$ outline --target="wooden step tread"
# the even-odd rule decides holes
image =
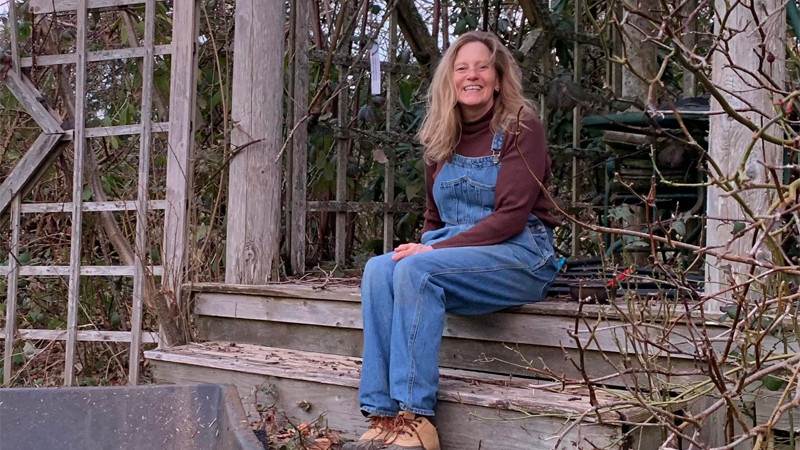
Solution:
[[[574,388],[561,391],[544,387],[540,381],[518,378],[512,379],[497,375],[442,368],[440,374],[439,401],[484,407],[508,411],[522,411],[535,415],[545,415],[574,419],[582,416],[583,421],[593,423],[602,419],[602,424],[623,421],[638,423],[646,420],[649,416],[645,409],[635,408],[618,409],[603,406],[621,402],[621,397],[605,391],[597,391],[600,408],[587,414],[592,409],[587,390]],[[149,360],[213,368],[272,377],[293,379],[316,383],[358,388],[361,362],[358,358],[241,344],[218,342],[209,342],[144,352]]]

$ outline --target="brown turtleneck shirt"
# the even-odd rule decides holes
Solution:
[[[543,126],[538,119],[532,117],[522,121],[521,131],[515,140],[516,125],[512,125],[505,133],[500,156],[501,164],[495,188],[495,210],[471,228],[443,241],[434,244],[433,248],[441,248],[490,245],[501,243],[521,232],[526,227],[528,215],[532,213],[546,225],[552,227],[560,225],[560,221],[551,215],[552,202],[528,169],[520,153],[524,156],[537,178],[546,186],[551,174],[551,161],[547,153]],[[492,131],[490,126],[494,111],[493,107],[484,117],[473,123],[462,123],[461,139],[455,149],[455,153],[467,157],[481,157],[491,155]],[[426,165],[425,174],[427,201],[423,233],[444,227],[434,200],[432,186],[445,161],[434,164]]]

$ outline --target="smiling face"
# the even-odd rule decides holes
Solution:
[[[468,122],[480,119],[493,106],[495,90],[500,86],[496,70],[492,61],[492,55],[490,49],[481,42],[471,42],[461,47],[456,55],[453,68],[453,81],[458,93],[458,102],[464,120]]]

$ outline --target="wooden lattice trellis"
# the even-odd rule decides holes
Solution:
[[[5,339],[4,384],[11,384],[13,345],[17,339],[66,340],[65,386],[74,384],[75,351],[77,341],[100,341],[129,342],[129,384],[136,384],[139,377],[139,359],[141,342],[161,342],[156,333],[141,333],[142,305],[150,276],[162,277],[162,290],[170,290],[168,297],[178,302],[184,269],[187,230],[186,209],[192,174],[190,160],[193,148],[193,124],[196,89],[195,78],[198,7],[195,1],[176,1],[172,13],[172,45],[155,45],[155,0],[32,0],[29,11],[36,14],[74,11],[77,18],[75,53],[36,56],[35,66],[74,64],[76,80],[74,130],[63,130],[55,113],[37,100],[42,96],[20,70],[35,65],[32,57],[20,57],[16,26],[11,25],[12,64],[3,81],[20,103],[42,129],[41,135],[0,186],[0,214],[10,207],[11,242],[8,266],[0,266],[0,276],[6,276],[8,281],[6,324],[0,335]],[[126,58],[142,58],[143,77],[140,124],[91,128],[86,127],[87,63]],[[138,198],[101,202],[86,202],[82,200],[84,164],[88,138],[139,134]],[[82,213],[91,211],[136,211],[134,264],[127,266],[82,266],[81,261]],[[77,330],[80,276],[133,276],[131,331]],[[16,326],[17,283],[20,276],[51,276],[68,278],[67,330],[18,330]],[[21,214],[70,212],[72,217],[70,264],[66,266],[21,266],[18,262],[20,238]],[[144,46],[117,50],[87,51],[87,18],[89,9],[143,4],[145,8]],[[23,198],[67,141],[74,141],[73,202],[23,204]],[[154,57],[171,54],[172,68],[169,123],[154,123],[151,119]],[[166,194],[164,199],[152,200],[148,198],[152,133],[168,133]],[[147,212],[161,209],[165,213],[162,266],[148,268],[145,261]],[[9,23],[16,24],[16,3],[12,0],[9,9]]]

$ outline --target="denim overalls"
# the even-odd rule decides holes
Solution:
[[[381,416],[394,416],[401,410],[432,417],[439,380],[438,356],[445,320],[445,312],[469,315],[482,314],[541,300],[557,272],[557,263],[552,244],[552,231],[530,214],[527,227],[519,234],[497,245],[437,249],[412,255],[397,262],[391,260],[391,253],[371,258],[366,265],[361,287],[364,345],[362,371],[359,390],[359,405],[365,413]],[[451,237],[473,226],[494,210],[494,188],[500,167],[499,156],[504,136],[501,129],[493,138],[491,156],[473,158],[453,155],[452,160],[444,164],[434,182],[433,193],[444,227],[424,233],[421,243],[428,245]]]

